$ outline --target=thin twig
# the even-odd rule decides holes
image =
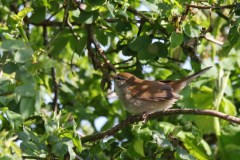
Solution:
[[[6,56],[5,57],[1,66],[0,77],[1,80],[3,73],[3,67],[5,63],[11,52],[12,51],[8,51]]]
[[[130,61],[134,59],[133,58],[132,56],[131,58],[125,61],[123,61],[118,63],[112,64],[114,65],[125,64]]]
[[[209,37],[205,35],[204,38],[207,40],[222,46],[224,43],[215,39],[214,39],[211,37]]]
[[[145,20],[141,19],[141,21],[137,35],[138,36],[140,36],[140,34],[142,30],[143,26],[145,22]]]
[[[63,21],[61,26],[59,30],[55,36],[49,41],[45,48],[46,52],[47,51],[50,45],[56,40],[63,29],[64,29],[67,17],[68,9],[69,0],[66,0],[67,3],[65,7],[65,12],[63,17]]]
[[[122,19],[117,18],[113,19],[104,19],[105,21],[110,23],[114,23],[120,20],[125,22],[129,22],[129,21]],[[141,23],[141,20],[132,20],[137,23]]]
[[[229,5],[215,6],[207,6],[201,5],[203,6],[197,5],[184,3],[185,6],[194,8],[203,9],[222,9],[226,8],[231,9],[237,6],[235,5],[237,4]]]
[[[22,156],[23,159],[42,159],[47,160],[47,158],[36,157],[32,156]],[[50,157],[50,159],[57,160],[59,158],[54,157]]]
[[[183,61],[179,60],[169,57],[167,57],[167,59],[171,59],[170,60],[183,63]]]
[[[104,53],[106,55],[117,51],[114,49],[113,50],[107,51]]]
[[[136,64],[134,64],[130,66],[117,67],[115,68],[118,69],[127,69],[132,68],[136,66]]]
[[[41,71],[38,71],[38,73],[40,73],[48,75],[52,75],[53,74]]]
[[[153,20],[151,19],[150,18],[139,11],[138,11],[135,9],[131,7],[128,7],[127,10],[128,11],[134,14],[135,15],[142,17],[145,21],[150,23],[151,25],[155,25]],[[157,30],[159,30],[164,34],[168,36],[169,36],[166,30],[164,29],[157,28],[159,29]],[[119,4],[119,6],[123,6],[121,5]]]
[[[5,96],[13,94],[13,91],[9,92],[0,94],[0,96]]]
[[[157,152],[144,157],[138,159],[141,160],[149,158],[154,158],[159,154],[165,150],[165,149],[161,150],[160,150]]]
[[[57,103],[59,92],[59,85],[56,79],[55,70],[54,68],[51,68],[53,81],[53,85],[52,89],[54,90],[55,96],[54,94],[53,105],[53,110],[55,113],[56,116],[57,114],[57,110],[58,108]]]
[[[93,24],[86,24],[86,26],[88,33],[90,37],[91,42],[93,42],[93,45],[94,43],[96,49],[100,56],[108,66],[110,69],[116,73],[116,71],[115,67],[111,64],[110,60],[108,60],[108,59],[104,53],[104,52],[99,43],[94,33],[94,31],[92,25]]]
[[[28,23],[36,26],[60,26],[60,28],[63,24],[63,22],[53,21],[49,21],[45,20],[43,21],[38,23],[30,22]],[[73,25],[76,25],[81,26],[82,24],[78,22],[69,22]],[[64,27],[67,26],[69,25],[65,22],[64,23]]]
[[[170,116],[184,114],[203,115],[217,117],[233,123],[240,124],[240,118],[239,118],[232,116],[213,110],[209,110],[193,109],[166,109],[156,112],[152,113],[147,116],[147,119],[150,120],[158,118],[162,116]],[[142,116],[138,115],[136,115],[131,117],[110,129],[107,130],[99,133],[86,136],[81,138],[81,142],[84,143],[101,139],[106,138],[107,136],[116,134],[119,130],[121,130],[130,124],[133,124],[137,122],[142,121]]]
[[[71,22],[69,20],[69,12],[68,10],[67,19],[67,23],[69,27],[71,32],[78,41],[80,40],[80,37],[77,36],[77,33],[74,32],[72,26]]]
[[[60,10],[55,12],[46,20],[48,21],[59,12],[59,11],[63,9],[63,6],[62,6],[58,9]]]

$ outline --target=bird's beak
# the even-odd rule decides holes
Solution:
[[[114,79],[114,76],[112,75],[108,75],[110,79]]]

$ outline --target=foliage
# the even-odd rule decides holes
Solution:
[[[81,136],[105,131],[131,115],[124,109],[119,101],[109,95],[112,84],[107,75],[116,72],[129,72],[140,78],[151,79],[165,79],[174,80],[182,78],[207,66],[214,67],[192,83],[181,92],[181,99],[172,107],[177,108],[213,109],[233,116],[239,116],[240,92],[240,51],[239,14],[240,4],[235,2],[227,1],[192,2],[190,7],[190,1],[161,0],[85,0],[81,1],[69,0],[50,1],[44,0],[39,1],[3,0],[0,3],[0,51],[1,55],[0,92],[0,159],[84,159],[88,160],[101,159],[198,159],[238,159],[240,151],[239,126],[214,117],[194,115],[182,115],[167,117],[160,117],[145,124],[141,123],[129,126],[107,138],[92,142],[90,137],[86,143],[81,144]],[[183,68],[193,69],[192,71]]]

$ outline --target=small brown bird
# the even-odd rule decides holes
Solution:
[[[200,71],[185,78],[176,81],[166,80],[160,80],[156,81],[148,80],[144,80],[140,79],[129,73],[119,73],[115,75],[109,75],[114,81],[115,89],[118,96],[122,104],[128,112],[133,114],[142,115],[143,119],[145,118],[147,114],[164,109],[170,108],[179,98],[178,93],[182,90],[195,78],[203,74],[211,68],[212,66],[204,69]]]

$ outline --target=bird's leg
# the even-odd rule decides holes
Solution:
[[[147,117],[150,111],[146,111],[141,115],[143,122],[141,123],[145,124],[147,121]]]

